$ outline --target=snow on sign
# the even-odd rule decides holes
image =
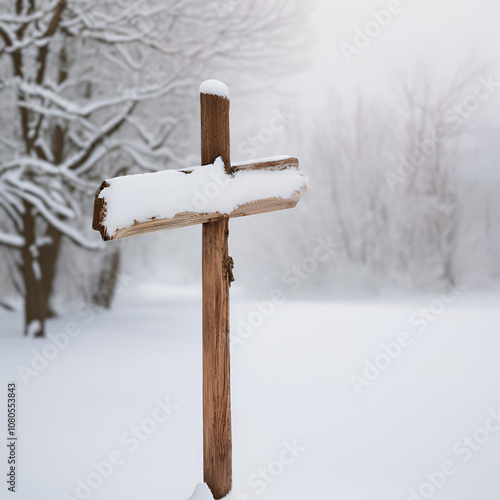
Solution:
[[[226,172],[222,158],[218,157],[212,165],[180,170],[170,170],[115,178],[103,182],[97,194],[94,228],[99,231],[105,240],[121,238],[135,234],[208,222],[225,216],[234,217],[260,213],[294,207],[307,190],[307,179],[298,169],[298,162],[295,158],[283,156],[251,162],[232,164],[230,176]]]
[[[95,200],[93,226],[105,240],[113,240],[128,236],[201,223],[203,236],[202,251],[203,324],[203,411],[204,479],[216,500],[230,493],[232,479],[232,455],[230,389],[229,287],[233,277],[233,262],[228,252],[229,218],[257,214],[295,207],[307,190],[307,179],[298,169],[298,159],[287,156],[283,156],[235,164],[230,163],[229,130],[229,91],[223,83],[215,80],[207,80],[200,86],[201,114],[201,157],[203,166],[115,178],[103,182],[97,192]]]

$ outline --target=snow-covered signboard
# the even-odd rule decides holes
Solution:
[[[216,500],[230,493],[232,479],[232,457],[230,385],[229,289],[232,278],[233,261],[228,252],[229,218],[257,214],[295,207],[307,190],[307,179],[298,169],[298,159],[288,156],[282,156],[231,165],[229,141],[229,91],[221,81],[209,80],[201,84],[201,146],[202,166],[115,178],[103,182],[96,194],[94,210],[93,228],[101,233],[104,240],[113,240],[132,235],[202,223],[203,239],[202,260],[203,314],[203,405],[204,479]]]
[[[208,222],[227,216],[234,217],[256,214],[294,207],[307,190],[307,179],[298,169],[298,159],[283,156],[231,165],[231,174],[227,174],[221,157],[217,158],[213,164],[181,170],[171,170],[120,177],[104,181],[96,196],[94,228],[99,231],[105,240],[116,239],[136,234]]]

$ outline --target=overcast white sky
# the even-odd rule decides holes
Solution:
[[[393,16],[391,22],[351,64],[345,64],[349,69],[348,73],[355,75],[359,71],[368,71],[376,76],[388,64],[394,65],[411,66],[421,59],[429,60],[450,68],[471,55],[483,58],[500,58],[500,30],[498,24],[500,17],[500,2],[496,0],[399,0],[403,12]],[[334,65],[346,63],[339,46],[343,42],[353,42],[355,27],[363,28],[373,19],[372,12],[386,9],[391,2],[386,0],[357,0],[352,2],[333,0],[316,0],[315,22],[320,29],[320,41],[316,53],[317,57]]]
[[[492,68],[496,81],[500,82],[500,0],[400,0],[400,13],[393,16],[389,23],[372,42],[348,63],[341,49],[342,42],[353,44],[357,26],[365,32],[366,24],[374,19],[372,12],[387,9],[389,4],[398,0],[315,0],[316,8],[313,16],[317,39],[312,58],[312,67],[293,84],[300,97],[300,105],[320,116],[325,113],[325,104],[332,95],[348,106],[361,95],[368,101],[388,102],[391,98],[391,90],[398,87],[402,75],[413,77],[424,71],[429,74],[437,87],[451,82],[460,66],[468,62],[474,67],[480,68],[483,64],[492,63],[492,67],[485,68],[484,75],[489,76]],[[476,156],[474,162],[467,167],[475,175],[500,180],[500,153],[498,137],[500,133],[500,88],[481,107],[467,126],[471,129],[464,144],[467,150]]]
[[[475,70],[492,62],[491,68],[484,67],[484,76],[488,77],[493,69],[495,81],[500,81],[500,0],[399,0],[400,10],[361,53],[348,62],[341,49],[342,42],[353,44],[357,27],[365,31],[367,23],[374,20],[373,12],[385,10],[397,0],[311,0],[316,41],[311,53],[311,67],[299,76],[279,79],[277,83],[281,95],[287,96],[294,110],[299,112],[301,118],[320,117],[325,115],[332,98],[345,104],[347,110],[362,95],[366,102],[391,103],[393,89],[400,89],[401,77],[411,78],[425,71],[435,83],[438,92],[441,84],[445,89],[456,75],[458,68],[468,62]],[[476,156],[472,170],[500,180],[500,151],[498,136],[500,132],[500,88],[480,108],[466,125],[474,131],[474,136],[464,142],[468,152]],[[257,112],[253,103],[251,117],[240,124],[233,124],[233,129],[245,135],[266,125],[269,119],[267,106]],[[232,104],[234,113],[238,103],[236,99]],[[478,128],[485,132],[478,133]]]
[[[500,63],[500,0],[399,0],[401,13],[393,16],[390,22],[359,55],[355,55],[350,65],[346,60],[340,47],[342,42],[353,43],[356,28],[365,29],[366,24],[373,20],[372,12],[386,9],[392,0],[316,0],[315,24],[317,28],[317,44],[314,52],[315,69],[310,76],[310,85],[330,85],[332,81],[340,88],[347,92],[358,88],[375,94],[388,92],[388,83],[395,80],[398,70],[410,75],[422,71],[426,66],[437,79],[445,80],[452,77],[457,67],[468,60],[474,59],[478,63],[495,60]]]

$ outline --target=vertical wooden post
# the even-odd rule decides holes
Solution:
[[[230,388],[229,291],[231,271],[228,250],[228,217],[218,221],[203,224],[202,264],[203,312],[203,410],[204,480],[212,491],[215,499],[219,499],[230,493],[232,481],[232,454]],[[228,174],[231,170],[230,161],[229,121],[229,94],[216,95],[204,92],[202,84],[200,97],[201,103],[201,155],[202,165],[211,164],[218,156],[222,157]]]

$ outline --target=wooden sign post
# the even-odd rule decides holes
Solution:
[[[255,214],[295,207],[307,190],[307,179],[298,169],[298,159],[285,156],[236,164],[230,163],[229,106],[229,92],[224,83],[210,79],[200,86],[201,114],[201,167],[127,176],[103,181],[95,197],[93,228],[101,233],[104,240],[112,240],[132,235],[202,223],[203,227],[202,267],[203,307],[203,399],[204,479],[216,500],[223,497],[231,491],[232,473],[232,454],[230,385],[229,289],[232,278],[233,261],[228,252],[229,218]]]
[[[204,479],[215,497],[221,498],[231,491],[232,475],[232,451],[230,385],[229,293],[229,287],[232,280],[232,260],[229,256],[228,250],[229,220],[225,217],[214,221],[205,223],[202,227],[203,362],[203,423]],[[212,164],[217,157],[221,156],[227,174],[231,176],[229,120],[229,98],[201,92],[200,97],[201,119],[201,165]]]

